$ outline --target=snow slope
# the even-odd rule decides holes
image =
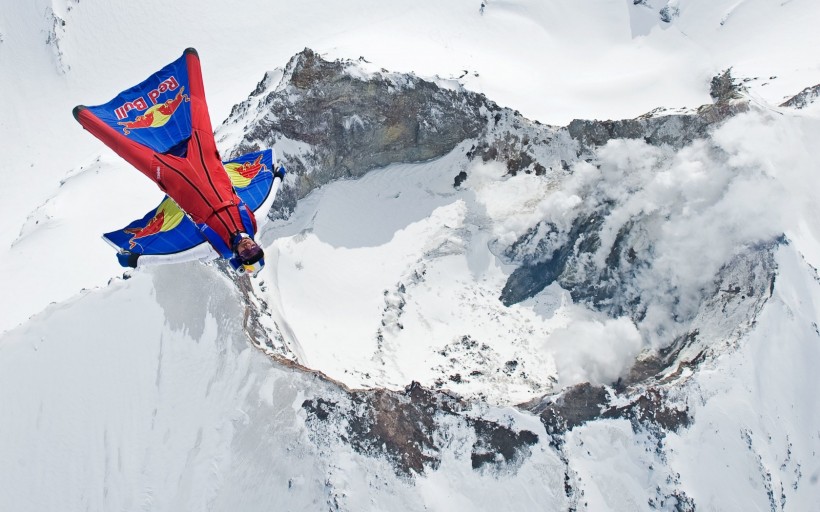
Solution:
[[[244,2],[234,5],[211,1],[82,3],[77,0],[0,1],[0,144],[3,150],[0,237],[0,496],[0,510],[251,510],[328,508],[337,510],[673,509],[675,492],[708,510],[811,510],[820,497],[820,440],[811,371],[817,366],[820,247],[816,166],[820,111],[775,108],[784,98],[820,81],[816,28],[820,5],[811,0],[671,1],[678,15],[666,24],[656,14],[667,2],[490,0],[482,15],[478,2]],[[285,343],[300,361],[350,385],[402,387],[412,380],[454,388],[477,401],[475,414],[531,430],[540,436],[529,457],[507,472],[474,471],[470,464],[471,433],[460,424],[441,427],[446,448],[439,467],[411,480],[396,476],[386,459],[361,455],[336,438],[318,442],[309,435],[302,403],[310,397],[346,398],[338,386],[275,363],[251,346],[242,328],[245,307],[232,283],[210,266],[191,264],[137,272],[127,281],[100,234],[140,216],[158,201],[161,193],[77,126],[69,112],[76,103],[101,103],[192,46],[200,51],[215,126],[272,69],[282,67],[293,54],[308,46],[330,58],[365,58],[377,67],[458,81],[531,119],[562,125],[573,118],[624,118],[657,108],[693,108],[708,101],[708,79],[731,65],[760,110],[731,121],[714,139],[729,158],[719,162],[708,148],[692,147],[654,167],[624,165],[651,150],[638,144],[609,146],[610,179],[634,178],[638,194],[622,196],[624,211],[651,203],[671,219],[660,247],[673,259],[647,281],[701,289],[692,255],[711,254],[709,270],[741,246],[785,231],[790,243],[778,250],[777,288],[751,332],[720,344],[699,373],[684,378],[676,400],[690,409],[693,425],[676,432],[637,431],[626,420],[600,420],[575,428],[557,450],[537,418],[506,406],[576,382],[611,382],[652,339],[644,327],[578,307],[557,285],[514,307],[502,307],[497,295],[511,269],[487,249],[491,240],[511,240],[540,219],[573,214],[584,186],[605,187],[582,169],[558,192],[533,176],[508,177],[494,165],[476,165],[464,190],[451,188],[466,147],[433,162],[380,169],[355,182],[334,182],[305,199],[289,221],[275,223],[262,237],[271,258],[253,292],[268,303]]]
[[[485,506],[501,507],[514,494],[524,507],[564,506],[565,497],[555,494],[562,465],[554,453],[539,447],[516,475],[495,475],[472,471],[469,456],[470,434],[456,425],[447,430],[452,440],[439,470],[416,486],[409,479],[397,477],[386,461],[363,457],[336,439],[318,445],[309,439],[301,403],[313,397],[344,399],[336,388],[303,373],[276,366],[248,343],[240,325],[242,302],[233,286],[210,268],[191,263],[183,269],[158,268],[47,309],[25,325],[6,334],[0,347],[2,434],[0,441],[0,510],[314,510],[332,507],[343,510],[473,510]],[[495,412],[531,428],[538,423],[511,409]],[[192,298],[182,303],[176,299],[184,288]]]

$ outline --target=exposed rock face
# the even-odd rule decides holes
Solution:
[[[674,148],[681,148],[696,139],[705,137],[711,127],[729,117],[748,110],[748,103],[740,101],[742,89],[731,75],[731,70],[727,70],[713,78],[710,85],[710,94],[716,103],[700,107],[697,112],[688,114],[658,115],[651,113],[635,119],[609,121],[587,120],[574,120],[567,126],[570,136],[579,142],[582,149],[590,150],[603,145],[612,139],[642,139],[650,145],[668,145]]]
[[[582,302],[616,317],[626,315],[638,322],[642,319],[648,305],[634,284],[634,280],[640,271],[652,263],[640,256],[634,248],[646,243],[641,225],[647,219],[636,219],[625,226],[618,234],[602,268],[589,263],[590,257],[600,248],[600,233],[607,210],[605,206],[601,211],[579,216],[567,233],[561,233],[553,226],[538,225],[526,236],[508,249],[507,256],[525,262],[511,274],[500,296],[503,303],[511,305],[532,297],[554,282],[569,290],[575,302]],[[737,290],[745,302],[768,296],[776,268],[771,257],[779,241],[751,248],[728,263],[715,282],[708,296],[717,298],[719,290]],[[525,257],[516,257],[520,244],[532,243],[533,238],[537,249],[527,251]],[[556,239],[564,240],[556,249],[552,248],[550,242]],[[739,277],[732,274],[741,268],[748,271]]]
[[[281,139],[299,143],[299,151],[280,150],[280,155],[297,177],[292,204],[315,188],[335,179],[360,176],[375,168],[399,162],[419,162],[443,156],[464,140],[476,137],[484,130],[490,114],[501,109],[483,96],[462,90],[451,91],[411,75],[384,73],[365,74],[350,61],[327,62],[308,48],[291,59],[285,70],[285,79],[277,89],[269,91],[264,87],[270,79],[263,80],[256,92],[262,113],[259,117],[248,119],[250,102],[235,107],[228,124],[240,120],[248,126],[244,139],[234,151],[238,154],[280,144]]]
[[[66,30],[66,21],[55,13],[54,8],[48,7],[45,11],[46,21],[50,26],[47,32],[46,45],[51,48],[55,61],[56,68],[59,73],[64,74],[71,68],[65,61],[65,57],[63,49],[63,40]],[[2,42],[2,37],[0,34],[0,42]],[[70,5],[67,10],[70,10]]]
[[[391,460],[398,474],[406,476],[423,473],[425,468],[436,469],[440,461],[439,455],[441,439],[435,434],[444,416],[462,419],[462,426],[473,430],[476,438],[471,455],[473,469],[485,466],[515,468],[516,463],[529,454],[529,446],[538,443],[538,435],[528,430],[516,431],[495,422],[462,416],[463,404],[458,400],[445,394],[432,392],[412,383],[403,393],[384,390],[352,391],[349,404],[335,403],[320,399],[305,401],[302,406],[318,435],[343,435],[357,452],[374,456],[383,454]],[[342,432],[335,432],[338,425],[345,425]]]
[[[321,168],[333,169],[339,176],[360,175],[371,169],[397,162],[423,161],[444,155],[463,140],[477,136],[487,121],[483,114],[490,106],[484,97],[469,93],[449,91],[413,76],[375,75],[366,80],[345,73],[346,66],[339,62],[330,63],[321,59],[313,52],[306,50],[292,60],[290,65],[292,89],[287,96],[278,93],[270,104],[271,111],[281,119],[281,133],[289,138],[306,142],[322,150]],[[285,114],[299,112],[297,116]]]
[[[621,138],[636,139],[642,139],[651,144],[668,144],[678,148],[703,135],[709,123],[698,115],[676,115],[657,118],[620,120],[614,121],[581,120],[577,119],[572,121],[567,128],[572,138],[579,141],[583,148],[592,148],[606,144],[608,140]]]
[[[584,383],[568,389],[556,396],[537,400],[523,406],[541,417],[548,433],[554,436],[555,442],[560,442],[560,435],[568,430],[592,420],[601,417],[609,401],[607,390],[603,387],[593,386],[588,383]]]
[[[653,220],[651,215],[636,214],[621,227],[608,251],[604,266],[592,264],[593,257],[601,248],[602,231],[606,219],[617,206],[613,199],[604,199],[595,208],[580,213],[567,230],[542,221],[503,252],[510,261],[521,263],[511,274],[499,297],[505,305],[511,305],[532,297],[555,281],[569,291],[575,301],[585,303],[614,317],[627,315],[637,322],[643,319],[649,300],[636,292],[640,287],[635,285],[636,276],[644,269],[652,266],[651,254],[643,254],[635,248],[651,246],[652,240],[646,235]],[[573,120],[567,128],[569,136],[579,144],[579,157],[596,165],[596,149],[614,139],[639,139],[650,145],[679,149],[698,139],[707,138],[711,129],[726,118],[748,110],[748,103],[740,100],[742,89],[731,76],[730,69],[712,79],[711,94],[716,102],[690,114],[661,116],[649,115],[636,119],[613,121]],[[765,270],[762,275],[751,271],[739,288],[754,290],[757,297],[765,296],[775,271],[770,255],[777,244],[750,248],[744,255],[727,264],[727,269],[737,269],[743,257],[756,260]],[[720,277],[707,297],[712,296],[720,289]],[[696,313],[690,311],[687,318],[678,318],[681,322],[691,320]]]
[[[665,431],[675,431],[688,425],[690,420],[686,408],[678,409],[667,404],[664,390],[652,387],[645,392],[631,397],[631,401],[625,405],[618,406],[612,405],[608,390],[600,386],[592,386],[588,382],[568,388],[558,395],[534,401],[522,406],[539,415],[548,432],[553,436],[553,443],[559,445],[562,441],[561,435],[568,430],[599,418],[625,418],[633,422],[636,428],[652,428],[661,434]]]
[[[679,16],[679,9],[675,6],[670,6],[666,5],[668,6],[663,7],[659,12],[660,19],[665,23],[671,23],[675,18]]]
[[[740,93],[743,89],[732,76],[731,68],[725,70],[719,75],[713,77],[710,83],[710,95],[716,103],[723,104],[728,103],[731,99],[740,99]]]
[[[780,105],[780,107],[787,107],[799,109],[803,109],[815,101],[820,95],[820,84],[814,86],[805,88],[805,89]]]

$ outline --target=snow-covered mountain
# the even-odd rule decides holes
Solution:
[[[0,349],[0,510],[507,510],[812,510],[820,499],[820,413],[811,382],[820,357],[820,234],[817,223],[820,112],[816,30],[820,9],[814,2],[643,0],[384,3],[358,0],[334,7],[317,3],[245,2],[240,6],[195,2],[94,5],[71,0],[38,1],[26,6],[5,2],[0,19],[0,51],[2,107],[0,126],[4,149],[0,267],[3,283]],[[123,273],[99,234],[143,214],[161,193],[75,125],[69,111],[76,103],[100,103],[178,55],[188,45],[200,51],[220,151],[227,155],[273,146],[290,171],[262,237],[269,263],[258,279],[236,278],[219,265],[183,264]]]

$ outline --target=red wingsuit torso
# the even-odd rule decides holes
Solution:
[[[109,126],[87,109],[78,110],[76,116],[81,125],[153,181],[187,213],[198,224],[206,223],[231,248],[235,233],[245,232],[238,207],[241,201],[235,192],[229,177],[222,164],[214,138],[205,97],[198,55],[192,50],[186,52],[186,63],[188,72],[192,133],[187,145],[187,153],[184,158],[157,152],[130,139]],[[254,215],[249,215],[250,219],[256,229]]]

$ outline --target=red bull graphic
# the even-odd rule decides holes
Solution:
[[[117,136],[124,136],[136,143],[158,153],[163,153],[179,147],[180,143],[191,136],[192,124],[191,98],[196,95],[196,87],[189,84],[188,63],[191,53],[185,53],[181,57],[154,73],[142,82],[123,91],[105,104],[85,107],[79,110],[75,109],[75,117],[81,116],[84,120],[89,113],[92,119],[103,123],[115,131]],[[198,63],[191,58],[192,66]],[[80,111],[88,112],[80,116]]]
[[[168,231],[179,225],[185,215],[178,205],[171,198],[166,198],[157,208],[153,217],[142,227],[127,228],[123,231],[128,234],[132,235],[129,241],[130,248],[132,249],[138,244],[137,240],[159,233]]]
[[[234,163],[224,164],[224,167],[229,176],[232,183],[236,188],[246,188],[250,183],[259,173],[268,170],[262,161],[263,155],[259,155],[254,162]]]
[[[121,106],[115,109],[115,114],[118,120],[124,119],[128,116],[128,112],[132,110],[136,110],[143,111],[149,108],[148,104],[142,96],[137,98],[126,102]]]
[[[154,128],[164,126],[168,121],[183,101],[190,101],[188,95],[184,94],[184,87],[182,87],[174,98],[167,100],[163,103],[152,106],[145,114],[137,116],[134,121],[118,122],[117,124],[121,125],[125,135],[129,134],[131,130],[143,128]]]
[[[138,110],[143,111],[150,108],[142,95],[134,99],[125,102],[119,107],[114,110],[117,119],[120,120],[127,118],[129,110]],[[150,90],[147,94],[152,105],[156,105],[159,95],[169,91],[176,90],[179,86],[179,82],[173,75],[161,82],[157,88]]]

